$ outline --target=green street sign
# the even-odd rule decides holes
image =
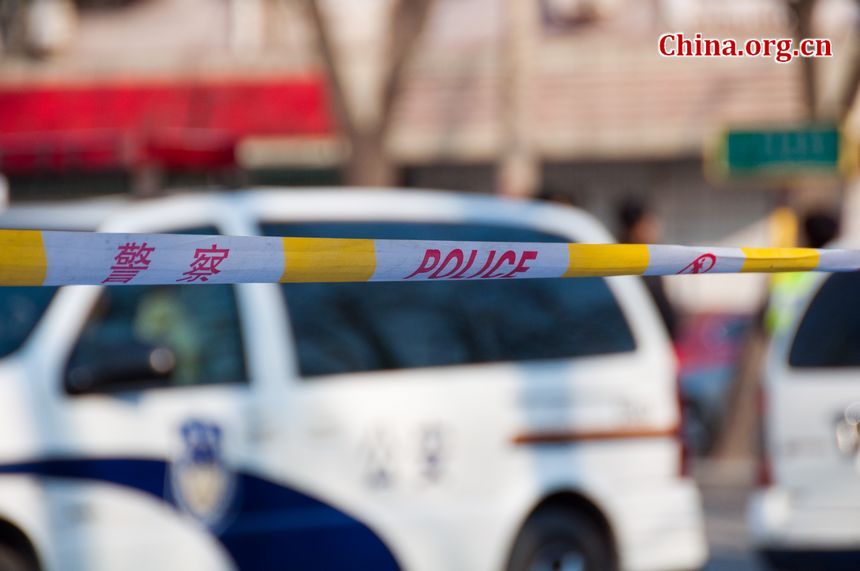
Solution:
[[[759,179],[771,180],[804,177],[837,177],[841,175],[840,166],[843,145],[839,129],[835,124],[812,124],[793,127],[753,129],[729,129],[708,156],[708,167],[722,178],[732,180]]]

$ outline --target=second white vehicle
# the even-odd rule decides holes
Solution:
[[[780,318],[785,324],[774,336],[766,362],[761,393],[764,437],[760,471],[760,488],[750,501],[749,526],[754,543],[771,568],[781,570],[860,570],[860,425],[860,306],[853,300],[860,288],[860,273],[841,273],[829,275],[798,274],[784,279],[794,280],[787,285],[794,290],[793,304],[783,300]]]

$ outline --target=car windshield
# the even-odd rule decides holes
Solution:
[[[6,287],[0,288],[0,358],[7,356],[20,348],[32,332],[44,313],[58,288],[50,287],[34,286],[36,287]]]
[[[850,302],[860,285],[860,274],[853,273],[831,275],[817,293],[798,328],[789,356],[789,365],[796,368],[821,368],[854,367],[860,366],[860,305]]]

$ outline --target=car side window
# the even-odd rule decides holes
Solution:
[[[99,392],[148,387],[172,387],[247,382],[247,376],[234,285],[208,285],[202,286],[172,285],[168,286],[128,286],[104,288],[97,303],[85,324],[68,362],[66,377],[66,388],[70,393]]]
[[[58,288],[43,286],[33,286],[29,287],[10,287],[0,288],[0,358],[5,357],[21,347],[36,327],[52,300]]]
[[[831,275],[821,287],[810,304],[797,330],[789,355],[789,365],[798,368],[839,367],[860,367],[860,305],[850,302],[860,287],[860,273],[840,273]]]
[[[562,359],[634,351],[636,341],[612,292],[603,278],[579,278],[564,280],[538,279],[516,280],[350,283],[304,283],[282,284],[297,350],[300,372],[305,377],[365,371],[404,369],[476,363]],[[529,241],[562,241],[558,237],[531,230],[487,225],[410,224],[386,223],[329,223],[264,226],[266,235],[446,240]]]

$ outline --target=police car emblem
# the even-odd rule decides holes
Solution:
[[[223,524],[232,506],[236,490],[236,476],[224,462],[222,446],[223,442],[223,434],[221,428],[215,423],[195,419],[184,422],[180,427],[181,443],[181,451],[171,464],[170,475],[171,488],[176,504],[180,509],[211,528]]]

